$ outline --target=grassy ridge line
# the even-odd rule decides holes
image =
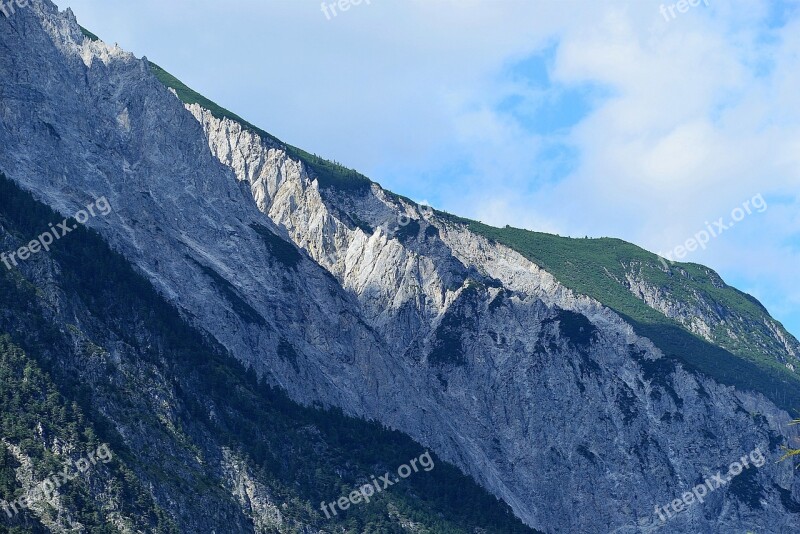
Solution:
[[[800,379],[773,360],[757,356],[748,351],[740,356],[701,339],[676,322],[650,307],[604,273],[605,268],[624,278],[624,272],[620,272],[619,257],[651,263],[659,261],[655,255],[619,239],[599,239],[585,240],[564,238],[517,229],[499,229],[463,218],[450,216],[452,220],[467,224],[473,232],[505,244],[546,269],[570,289],[593,298],[618,312],[631,322],[639,334],[649,338],[668,356],[679,360],[690,368],[704,373],[726,384],[762,393],[783,408],[792,409],[800,405],[800,385]],[[302,160],[314,171],[323,186],[349,190],[359,190],[371,183],[366,177],[288,145],[192,90],[155,64],[151,64],[154,74],[167,86],[175,89],[182,101],[189,104],[198,103],[218,118],[228,118],[257,133],[265,139],[284,147],[291,156]],[[712,288],[715,297],[725,305],[738,310],[749,308],[762,313],[767,312],[755,299],[732,288],[723,291]],[[696,277],[709,277],[698,265],[680,264]],[[673,284],[671,291],[680,297],[682,286]]]
[[[751,350],[740,350],[738,354],[706,341],[636,297],[625,287],[607,273],[624,280],[625,271],[622,261],[635,262],[652,267],[652,278],[647,279],[657,287],[668,287],[681,298],[681,291],[688,293],[688,289],[699,289],[713,294],[717,301],[748,316],[766,314],[766,310],[752,297],[727,286],[723,288],[716,287],[710,278],[713,272],[701,266],[681,263],[679,267],[701,280],[706,279],[708,283],[691,285],[684,281],[678,282],[656,267],[660,263],[657,256],[622,240],[609,238],[595,239],[576,239],[512,228],[496,228],[467,219],[446,215],[449,220],[467,225],[472,232],[513,249],[552,274],[567,287],[578,293],[589,296],[615,311],[634,327],[638,334],[648,338],[668,356],[725,384],[762,393],[784,409],[792,410],[800,406],[800,378],[767,355]]]
[[[606,273],[625,278],[620,260],[641,262],[651,266],[659,262],[655,255],[622,240],[607,238],[585,240],[566,238],[514,228],[501,229],[440,212],[451,220],[466,224],[473,232],[508,246],[551,273],[568,288],[591,297],[616,311],[630,322],[640,334],[651,339],[665,354],[724,383],[761,392],[781,407],[793,409],[800,405],[800,394],[792,391],[800,386],[800,378],[770,358],[748,346],[734,346],[723,341],[719,347],[700,338],[675,321],[647,305]],[[184,103],[201,105],[217,118],[227,118],[258,134],[263,140],[280,145],[291,156],[304,162],[323,187],[357,191],[369,188],[372,182],[361,174],[287,144],[196,92],[151,61],[151,70],[165,86],[173,88]],[[725,307],[736,310],[748,317],[770,314],[756,299],[729,286],[720,289],[710,281],[709,269],[695,264],[678,264],[695,279],[709,281],[702,286],[703,292]],[[688,296],[687,286],[672,279],[658,269],[651,269],[649,282],[658,287],[666,287],[678,300]]]
[[[312,177],[317,178],[322,187],[354,191],[364,191],[369,189],[372,183],[368,178],[354,170],[330,161],[283,142],[276,137],[250,123],[238,115],[210,100],[192,89],[158,65],[149,61],[151,70],[158,80],[167,87],[175,90],[181,101],[188,105],[197,104],[211,112],[216,119],[228,119],[238,123],[244,128],[257,134],[266,142],[280,147],[292,158],[302,161],[307,167]],[[91,40],[100,41],[99,37],[81,26],[82,33]]]
[[[197,104],[211,112],[214,117],[218,119],[226,118],[238,123],[244,128],[256,133],[266,142],[280,147],[291,157],[304,163],[313,177],[317,179],[322,187],[334,187],[341,190],[358,191],[368,190],[372,182],[356,171],[331,162],[293,146],[284,143],[275,137],[201,95],[187,86],[155,63],[150,62],[151,69],[155,76],[166,86],[175,90],[179,98],[186,104]]]

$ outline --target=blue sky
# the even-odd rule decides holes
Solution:
[[[105,39],[158,63],[198,91],[290,143],[354,167],[390,189],[445,210],[497,225],[506,224],[565,235],[618,236],[656,252],[669,251],[760,194],[767,204],[683,259],[712,266],[730,283],[756,296],[796,335],[800,334],[800,197],[800,6],[797,1],[703,0],[681,13],[672,1],[468,0],[372,0],[326,17],[319,0],[139,0],[55,0],[60,8],[71,7],[81,23]]]

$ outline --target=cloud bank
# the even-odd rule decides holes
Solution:
[[[800,334],[800,288],[796,282],[800,253],[800,6],[797,1],[735,0],[692,0],[693,7],[669,1],[556,1],[372,0],[327,17],[319,1],[202,0],[142,1],[133,4],[119,0],[61,0],[60,7],[72,7],[82,24],[101,36],[159,63],[197,90],[289,142],[356,168],[396,192],[430,200],[436,207],[498,225],[509,225],[574,236],[616,236],[656,252],[671,250],[757,194],[763,195],[769,209],[754,213],[685,259],[716,268],[728,282],[755,295],[796,334]]]

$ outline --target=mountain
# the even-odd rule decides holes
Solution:
[[[79,227],[46,256],[41,255],[19,270],[0,270],[0,398],[3,403],[0,490],[5,503],[13,503],[22,495],[21,486],[29,488],[104,443],[114,458],[101,470],[88,472],[88,479],[66,484],[56,501],[40,501],[26,514],[20,505],[5,507],[3,532],[139,532],[317,532],[328,523],[316,505],[346,495],[373,476],[389,472],[425,453],[423,448],[401,433],[344,416],[341,411],[303,407],[263,381],[200,330],[191,327],[122,256],[112,251],[97,233]],[[423,532],[530,532],[504,506],[451,466],[432,456],[429,465],[367,506],[335,518],[335,527],[357,532],[405,532],[408,524]],[[57,226],[61,217],[7,179],[0,176],[0,243],[16,247],[33,239],[48,220]]]
[[[2,325],[4,426],[3,499],[17,482],[31,483],[30,468],[45,477],[60,459],[107,442],[119,459],[99,469],[58,507],[26,515],[29,531],[66,531],[67,518],[93,529],[177,531],[523,532],[523,524],[543,532],[644,532],[659,518],[654,512],[755,449],[766,458],[667,523],[666,532],[793,532],[800,528],[800,485],[790,462],[776,462],[792,434],[789,412],[800,406],[799,344],[756,300],[726,285],[713,270],[694,264],[667,265],[652,254],[617,239],[569,239],[512,228],[498,229],[419,205],[356,173],[292,147],[191,90],[160,67],[100,41],[48,0],[32,0],[29,6],[0,21],[0,168],[10,180],[3,185],[3,250],[12,250],[102,198],[110,208],[107,215],[85,218],[86,226],[3,273]],[[395,486],[380,500],[327,520],[317,506],[417,456],[427,449],[435,453],[438,467]]]

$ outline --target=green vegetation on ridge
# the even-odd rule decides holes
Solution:
[[[795,409],[800,403],[800,368],[792,372],[775,360],[771,352],[780,350],[760,318],[769,314],[754,298],[724,284],[717,274],[701,265],[681,263],[664,272],[657,256],[622,240],[609,238],[593,239],[575,239],[507,227],[502,229],[440,212],[445,218],[468,226],[473,232],[510,247],[553,274],[566,287],[595,299],[613,309],[631,323],[639,334],[650,339],[668,356],[723,383],[761,392],[785,409]],[[369,188],[371,181],[361,174],[287,144],[199,94],[157,65],[151,63],[152,72],[166,86],[174,89],[185,104],[198,103],[218,118],[227,118],[256,133],[266,141],[284,148],[290,156],[304,162],[323,187],[357,191]],[[733,310],[748,322],[744,327],[745,336],[733,336],[719,327],[710,333],[713,343],[699,337],[677,322],[651,307],[631,293],[624,283],[629,273],[638,276],[650,286],[664,290],[673,300],[687,302],[698,297],[720,309]],[[388,192],[394,198],[405,198]]]
[[[318,180],[322,187],[330,187],[350,191],[361,191],[368,190],[371,184],[370,180],[356,171],[327,160],[285,143],[274,136],[255,126],[234,113],[222,107],[193,90],[155,63],[150,62],[151,70],[158,80],[167,87],[174,89],[183,103],[191,105],[196,103],[211,112],[216,119],[228,119],[238,123],[244,128],[249,130],[261,137],[264,141],[282,148],[290,157],[302,161],[307,167],[311,175]]]
[[[450,221],[467,225],[472,232],[513,249],[554,275],[563,284],[577,293],[589,296],[614,310],[626,319],[639,334],[650,339],[668,356],[725,384],[760,392],[789,411],[800,406],[800,376],[790,371],[757,343],[756,334],[763,325],[759,318],[768,314],[764,307],[752,297],[724,284],[717,274],[705,267],[694,264],[675,264],[666,273],[658,256],[627,242],[612,238],[590,239],[570,238],[508,227],[496,228],[477,222],[445,214]],[[754,335],[734,341],[725,333],[717,333],[714,344],[702,339],[635,296],[625,284],[628,274],[640,276],[651,286],[665,290],[675,301],[689,302],[698,295],[722,309],[734,310],[750,321],[749,327]]]

